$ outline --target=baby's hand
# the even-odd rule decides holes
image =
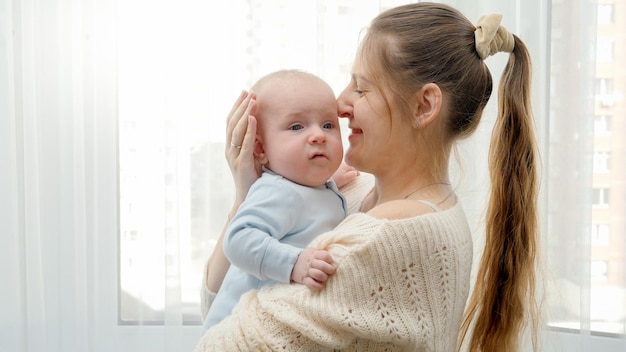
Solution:
[[[348,165],[343,161],[338,169],[333,175],[332,177],[336,184],[339,189],[356,178],[360,172],[353,167]]]
[[[324,286],[330,275],[334,274],[336,270],[332,263],[333,263],[331,255],[325,250],[321,250],[309,247],[303,250],[298,257],[291,274],[291,281],[306,285],[309,289],[317,291],[321,290]]]

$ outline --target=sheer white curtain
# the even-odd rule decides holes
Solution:
[[[338,2],[240,1],[209,2],[198,0],[0,0],[0,163],[4,169],[0,174],[0,278],[5,286],[0,291],[0,351],[190,351],[199,337],[198,294],[202,267],[211,250],[231,200],[230,177],[223,159],[224,118],[234,98],[260,75],[281,67],[307,69],[327,79],[338,93],[346,82],[360,30],[379,10],[405,1]],[[624,77],[616,73],[625,38],[607,39],[608,28],[600,26],[608,18],[624,32],[624,0],[528,1],[448,1],[474,20],[484,13],[499,12],[504,15],[503,24],[527,42],[534,61],[533,100],[543,161],[542,224],[547,252],[546,351],[624,350],[626,253],[624,146],[616,142],[626,129],[623,103]],[[460,183],[460,196],[476,231],[476,250],[480,251],[483,207],[488,186],[486,151],[495,111],[495,96],[478,133],[460,146],[464,177]],[[496,82],[506,59],[501,54],[487,59]]]
[[[0,257],[3,287],[0,291],[1,321],[0,349],[4,351],[81,351],[117,348],[111,330],[116,320],[116,259],[117,254],[116,195],[116,85],[114,11],[112,1],[1,1],[0,6],[0,134],[0,162],[3,166],[0,198],[2,246]]]

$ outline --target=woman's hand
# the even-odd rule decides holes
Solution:
[[[244,200],[250,187],[261,175],[261,164],[255,159],[254,154],[256,135],[257,122],[253,114],[256,108],[255,94],[244,90],[233,106],[227,119],[225,156],[232,174],[236,189],[235,208]]]

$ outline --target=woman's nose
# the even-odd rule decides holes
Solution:
[[[346,92],[348,88],[347,88],[338,96],[337,100],[338,114],[339,117],[348,118],[352,117],[352,104],[348,97],[347,92]]]

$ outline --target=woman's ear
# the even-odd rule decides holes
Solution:
[[[260,164],[264,165],[268,163],[268,159],[265,153],[262,141],[258,135],[257,134],[255,141],[255,145],[253,154],[254,154],[255,159],[259,161]]]
[[[438,85],[434,83],[426,83],[416,94],[416,108],[414,114],[414,126],[418,128],[426,126],[435,120],[439,114],[442,106],[442,92]]]

